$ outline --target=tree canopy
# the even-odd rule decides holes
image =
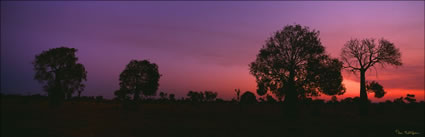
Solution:
[[[345,93],[345,88],[342,84],[343,79],[341,74],[342,64],[338,59],[332,58],[325,53],[325,48],[321,43],[319,37],[319,32],[300,25],[287,25],[281,30],[275,32],[273,36],[266,40],[266,42],[260,50],[255,61],[250,64],[250,73],[256,77],[257,87],[257,92],[259,95],[263,95],[270,91],[278,97],[285,96],[285,101],[296,102],[297,99],[301,97],[312,96],[318,96],[322,93],[328,95],[340,95]]]
[[[120,95],[120,97],[125,97],[126,94],[132,94],[133,96],[133,100],[140,100],[140,95],[147,96],[151,96],[155,95],[159,85],[159,80],[161,75],[159,74],[158,70],[158,66],[154,63],[150,63],[149,61],[145,60],[140,61],[136,60],[131,60],[130,62],[123,71],[120,75],[120,90],[117,91],[116,95]]]
[[[369,38],[371,39],[365,39],[361,40],[357,39],[352,39],[346,42],[342,50],[341,55],[342,60],[345,64],[344,67],[352,71],[365,71],[372,67],[373,67],[377,64],[381,64],[381,67],[385,67],[385,65],[389,65],[400,66],[402,65],[401,58],[401,54],[398,48],[395,47],[394,44],[382,38],[376,44],[375,39]]]
[[[70,99],[72,95],[76,90],[80,94],[84,89],[85,85],[81,82],[86,81],[87,72],[82,64],[77,63],[78,59],[75,54],[78,50],[74,48],[60,47],[47,50],[35,56],[35,59],[32,63],[34,67],[35,72],[35,76],[34,78],[40,82],[45,84],[43,87],[46,92],[47,92],[51,102],[55,104],[60,103],[66,98]]]

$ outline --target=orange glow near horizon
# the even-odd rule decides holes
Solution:
[[[227,91],[225,92],[220,92],[219,95],[220,98],[229,99],[229,100],[236,96],[233,89],[240,88],[242,92],[250,91],[256,94],[256,86],[255,77],[251,75],[246,75],[246,73],[250,73],[248,69],[244,71],[238,71],[224,72],[229,76],[231,75],[239,77],[225,77],[226,81],[231,81],[235,83],[224,83],[224,81],[210,81],[215,84],[208,86],[203,86],[199,87],[199,91],[203,91],[201,88],[208,87],[208,90],[219,91]],[[373,93],[368,93],[368,98],[373,102],[383,102],[387,100],[393,101],[395,98],[406,97],[407,94],[414,94],[417,101],[424,101],[424,89],[395,88],[386,88],[388,85],[383,84],[384,89],[386,92],[385,96],[381,98],[375,98]],[[355,76],[351,75],[352,74],[343,73],[344,78],[343,83],[346,88],[346,92],[343,95],[337,96],[338,100],[345,99],[343,98],[351,97],[351,98],[360,96],[360,84],[358,80],[355,80]],[[323,94],[317,97],[313,97],[313,99],[322,99],[329,100],[332,96],[323,95]],[[223,85],[223,87],[236,87],[234,88],[222,88],[216,87],[213,85]],[[377,80],[373,77],[371,77],[366,80]],[[201,81],[197,82],[205,83]]]
[[[373,102],[383,102],[387,100],[391,100],[392,101],[397,98],[404,97],[408,94],[414,94],[417,101],[424,101],[424,90],[416,89],[412,89],[392,88],[385,88],[385,86],[384,85],[384,89],[386,92],[385,96],[382,98],[375,98],[373,93],[368,93],[368,99],[369,99]],[[345,85],[346,89],[346,93],[337,97],[339,101],[340,100],[349,97],[359,97],[360,95],[360,83],[356,81],[345,79],[344,78],[343,84]],[[332,97],[331,96],[321,95],[323,96],[315,97],[315,98],[328,100]]]
[[[373,93],[368,93],[368,99],[369,99],[373,102],[383,102],[387,100],[391,100],[392,101],[397,98],[404,97],[408,94],[414,94],[417,101],[424,101],[424,93],[425,91],[420,89],[394,88],[385,88],[385,86],[384,85],[384,89],[386,92],[385,96],[381,98],[375,98]],[[346,92],[342,95],[337,96],[338,100],[340,100],[349,97],[353,98],[355,97],[359,97],[360,95],[360,83],[356,81],[348,79],[343,79],[343,83],[346,88]],[[255,77],[254,79],[252,75],[252,79],[247,79],[247,83],[252,83],[250,84],[246,84],[240,88],[242,92],[249,91],[254,92],[256,95],[256,88]],[[313,97],[313,99],[320,99],[329,100],[333,96],[323,95],[323,94],[317,97]],[[233,90],[231,91],[233,92],[226,92],[229,94],[224,94],[219,97],[231,97],[228,99],[230,99],[235,96]]]

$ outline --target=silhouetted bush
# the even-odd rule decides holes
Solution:
[[[187,94],[187,95],[192,103],[196,103],[209,102],[213,102],[216,98],[218,94],[217,92],[208,91],[200,92],[193,91],[189,91]]]
[[[211,102],[215,100],[218,94],[217,92],[207,91],[205,91],[204,94],[205,98],[204,96],[206,102]]]
[[[175,102],[176,101],[175,96],[175,94],[169,94],[169,99],[171,102]]]
[[[252,92],[248,91],[247,91],[243,94],[242,94],[240,102],[242,104],[252,104],[257,103],[256,97]]]
[[[204,100],[204,96],[202,92],[189,91],[187,94],[187,95],[192,103],[199,103],[203,101]]]
[[[404,99],[411,104],[414,103],[416,103],[416,99],[414,97],[416,96],[412,94],[407,94],[405,98]]]
[[[220,98],[218,98],[214,101],[217,103],[226,103],[226,101]]]
[[[160,92],[159,94],[160,98],[157,100],[159,104],[160,103],[165,103],[169,102],[168,98],[168,94],[164,92]]]
[[[391,104],[393,103],[389,100],[387,100],[383,103],[387,104]]]
[[[167,99],[168,94],[164,92],[161,92],[159,93],[160,99],[166,100],[164,99]]]
[[[339,103],[336,96],[332,96],[331,98],[332,99],[327,102],[329,104],[338,104]]]
[[[403,102],[403,97],[398,98],[394,99],[393,103],[398,104],[405,104],[404,100]]]
[[[357,104],[361,103],[361,101],[360,97],[357,96],[353,98],[353,103]],[[369,101],[370,103],[370,100]]]
[[[349,97],[346,98],[341,100],[340,103],[343,104],[353,104],[353,98]]]
[[[103,96],[96,96],[96,102],[103,102],[104,101]]]

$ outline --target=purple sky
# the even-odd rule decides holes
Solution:
[[[321,31],[320,38],[327,51],[334,57],[338,57],[343,44],[351,38],[385,38],[401,49],[404,66],[397,68],[389,67],[378,70],[378,78],[374,72],[368,73],[367,80],[377,80],[390,92],[385,99],[390,99],[411,93],[418,95],[418,100],[423,100],[424,82],[424,1],[406,2],[395,1],[385,2],[298,2],[291,1],[275,2],[243,2],[239,1],[221,2],[194,1],[190,2],[147,2],[142,1],[124,2],[113,1],[69,2],[7,2],[1,1],[1,92],[26,94],[43,93],[41,85],[33,79],[34,72],[31,63],[35,55],[44,50],[61,46],[78,48],[77,56],[88,72],[87,88],[82,94],[92,96],[102,95],[112,99],[114,90],[118,89],[118,78],[120,73],[131,59],[146,59],[158,64],[161,75],[159,91],[177,94],[178,98],[183,96],[190,90],[210,90],[219,92],[219,97],[229,99],[233,97],[235,88],[239,88],[243,91],[256,89],[255,78],[249,74],[248,64],[253,61],[264,42],[275,31],[282,29],[285,25],[297,23]],[[358,76],[344,72],[344,81],[348,90],[346,96],[359,96]]]

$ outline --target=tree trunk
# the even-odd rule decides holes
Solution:
[[[368,99],[366,90],[366,86],[365,75],[366,70],[360,70],[360,76],[361,74],[360,79],[361,77],[360,84],[360,113],[364,115],[367,115],[368,111]]]
[[[56,72],[55,77],[53,88],[51,87],[49,88],[52,88],[48,90],[48,97],[50,102],[49,102],[51,106],[58,106],[62,104],[65,98],[65,94],[62,88],[61,82],[61,78],[59,73],[57,73]]]
[[[295,72],[293,71],[291,71],[289,77],[288,83],[287,84],[287,88],[285,88],[284,92],[286,92],[285,97],[284,103],[285,109],[286,115],[287,113],[287,118],[294,119],[295,115],[296,117],[296,112],[297,96],[297,92],[295,86]]]
[[[285,104],[295,105],[294,104],[296,103],[297,99],[297,94],[295,88],[295,73],[296,72],[292,71],[290,73],[288,82],[286,86],[287,86],[287,87],[284,92],[286,92],[285,97],[285,101],[284,99]]]
[[[140,92],[135,92],[133,98],[133,99],[135,102],[140,101]]]
[[[292,83],[294,82],[288,82],[288,87],[285,95],[285,99],[284,100],[285,104],[292,105],[296,104],[297,98],[295,89],[293,84]]]

